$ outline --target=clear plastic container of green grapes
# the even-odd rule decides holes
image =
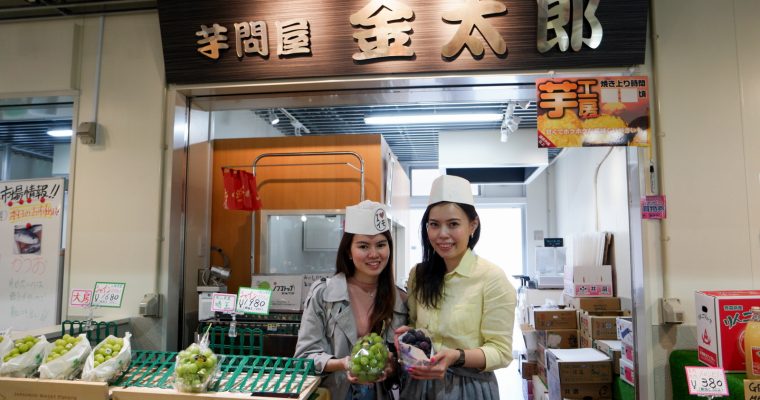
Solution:
[[[385,379],[385,371],[389,360],[388,349],[382,337],[375,332],[360,338],[353,347],[350,360],[349,375],[354,378],[360,383],[370,383],[379,381]]]

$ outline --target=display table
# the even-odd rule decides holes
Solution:
[[[208,386],[208,392],[200,394],[192,393],[179,393],[173,387],[174,364],[177,353],[169,352],[141,351],[132,351],[132,357],[129,368],[115,379],[111,384],[92,382],[50,380],[0,377],[0,400],[52,399],[91,400],[133,400],[156,399],[179,400],[222,399],[249,399],[266,400],[286,397],[301,400],[311,399],[314,393],[318,393],[317,399],[327,399],[326,392],[316,392],[321,379],[313,374],[313,361],[304,359],[254,356],[219,356],[219,370]]]
[[[685,367],[690,366],[705,366],[698,359],[698,355],[696,350],[676,350],[670,353],[669,359],[672,390],[672,399],[687,399],[704,400],[704,397],[692,396],[688,394],[688,387],[686,379]],[[729,397],[722,397],[727,399],[744,400],[744,380],[747,374],[741,373],[726,373],[726,379],[729,391]]]

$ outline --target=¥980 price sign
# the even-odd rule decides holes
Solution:
[[[251,314],[268,315],[269,313],[270,302],[272,291],[270,290],[246,287],[240,287],[238,292],[236,312],[240,313]]]
[[[120,308],[122,303],[124,290],[126,284],[118,282],[96,282],[93,292],[91,305],[95,307],[103,307]]]

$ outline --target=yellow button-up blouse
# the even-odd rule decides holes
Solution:
[[[427,308],[416,300],[412,294],[415,282],[415,268],[410,274],[408,285],[410,292],[408,303],[409,309],[410,325],[416,328],[423,328],[430,333],[434,349],[446,348],[481,349],[485,355],[486,362],[485,371],[490,371],[507,366],[512,361],[512,337],[515,315],[516,291],[501,268],[468,250],[455,270],[445,275],[443,297],[438,309]]]

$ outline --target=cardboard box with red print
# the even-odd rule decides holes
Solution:
[[[697,324],[698,357],[701,362],[709,366],[722,368],[727,372],[745,372],[745,363],[743,347],[743,335],[746,324],[751,318],[751,307],[760,305],[760,290],[726,290],[724,291],[699,291],[695,293],[695,300]]]

